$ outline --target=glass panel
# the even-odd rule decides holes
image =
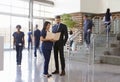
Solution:
[[[40,17],[40,12],[35,10],[33,12],[33,16],[34,16],[37,17],[35,16]]]
[[[45,6],[45,11],[49,12],[53,11],[53,8],[51,7]]]
[[[43,20],[41,19],[33,19],[33,27],[35,30],[35,25],[38,24],[40,30],[42,30],[43,26]]]
[[[41,8],[39,4],[34,4],[33,7],[33,16],[37,16],[40,17],[40,13],[41,11],[40,10]]]
[[[0,6],[0,12],[3,12],[10,13],[11,8],[9,7],[11,6],[1,5]]]
[[[53,8],[51,7],[41,5],[37,4],[34,4],[33,9],[33,16],[44,17],[53,17],[52,11],[53,13]]]
[[[11,4],[11,0],[0,0],[0,4],[10,5]]]
[[[4,15],[0,15],[0,36],[4,36],[4,48],[7,49],[5,48],[10,48],[10,16]],[[5,19],[5,20],[4,21],[4,19]]]
[[[41,17],[45,17],[45,13],[43,12],[41,12]]]
[[[20,0],[12,0],[11,4],[12,2],[12,6],[21,8],[25,8],[28,9],[29,7],[29,2]]]
[[[45,13],[45,17],[53,18],[52,17],[54,16],[50,13]]]
[[[40,10],[41,8],[39,4],[35,4],[34,2],[33,9],[34,10]]]
[[[41,11],[44,11],[45,10],[45,6],[41,5]]]
[[[29,14],[29,10],[21,8],[17,8],[13,7],[12,9],[12,13],[17,14],[28,15]]]

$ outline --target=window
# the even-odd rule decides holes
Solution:
[[[6,15],[0,15],[0,35],[3,36],[4,36],[4,48],[10,48],[10,16]]]

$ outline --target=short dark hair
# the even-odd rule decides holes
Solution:
[[[54,18],[58,19],[62,18],[58,15]]]
[[[38,28],[38,24],[34,25],[37,27],[35,28]]]
[[[21,25],[17,25],[16,28],[20,28],[21,30]]]
[[[87,18],[89,16],[85,14],[84,16]]]
[[[70,29],[70,35],[74,34],[73,33],[72,29],[71,31]]]

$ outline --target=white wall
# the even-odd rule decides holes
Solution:
[[[67,13],[80,12],[80,0],[55,0],[55,6],[54,13],[55,15]]]
[[[54,0],[55,2],[54,16],[55,15],[57,15],[65,13],[81,12],[96,13],[105,13],[107,8],[110,8],[111,10],[111,12],[115,12],[120,11],[120,0]]]
[[[111,12],[116,12],[120,11],[120,0],[102,0],[105,2],[105,6],[104,9],[110,8]]]
[[[115,12],[120,11],[120,0],[81,0],[81,5],[80,3],[81,7],[80,11],[81,10],[80,12],[84,12],[95,13],[105,13],[107,8],[110,8],[111,12]]]
[[[103,9],[103,5],[102,0],[81,0],[81,5],[80,3],[81,7],[80,11],[81,10],[80,12],[85,12],[94,13],[98,13],[102,11]]]

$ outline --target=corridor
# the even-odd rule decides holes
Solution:
[[[40,53],[36,59],[33,55],[33,51],[28,52],[27,50],[23,50],[23,59],[21,67],[16,66],[16,56],[15,51],[11,50],[13,51],[4,51],[4,70],[2,71],[0,71],[0,82],[119,82],[120,80],[120,66],[113,65],[99,64],[89,64],[89,62],[82,62],[74,60],[69,59],[71,58],[66,57],[66,75],[61,77],[62,76],[56,75],[52,75],[52,77],[51,78],[47,78],[43,77],[42,72],[43,74],[43,64],[44,60],[42,55]],[[53,55],[52,53],[49,69],[49,73],[52,73],[50,72],[54,71],[54,62]]]

